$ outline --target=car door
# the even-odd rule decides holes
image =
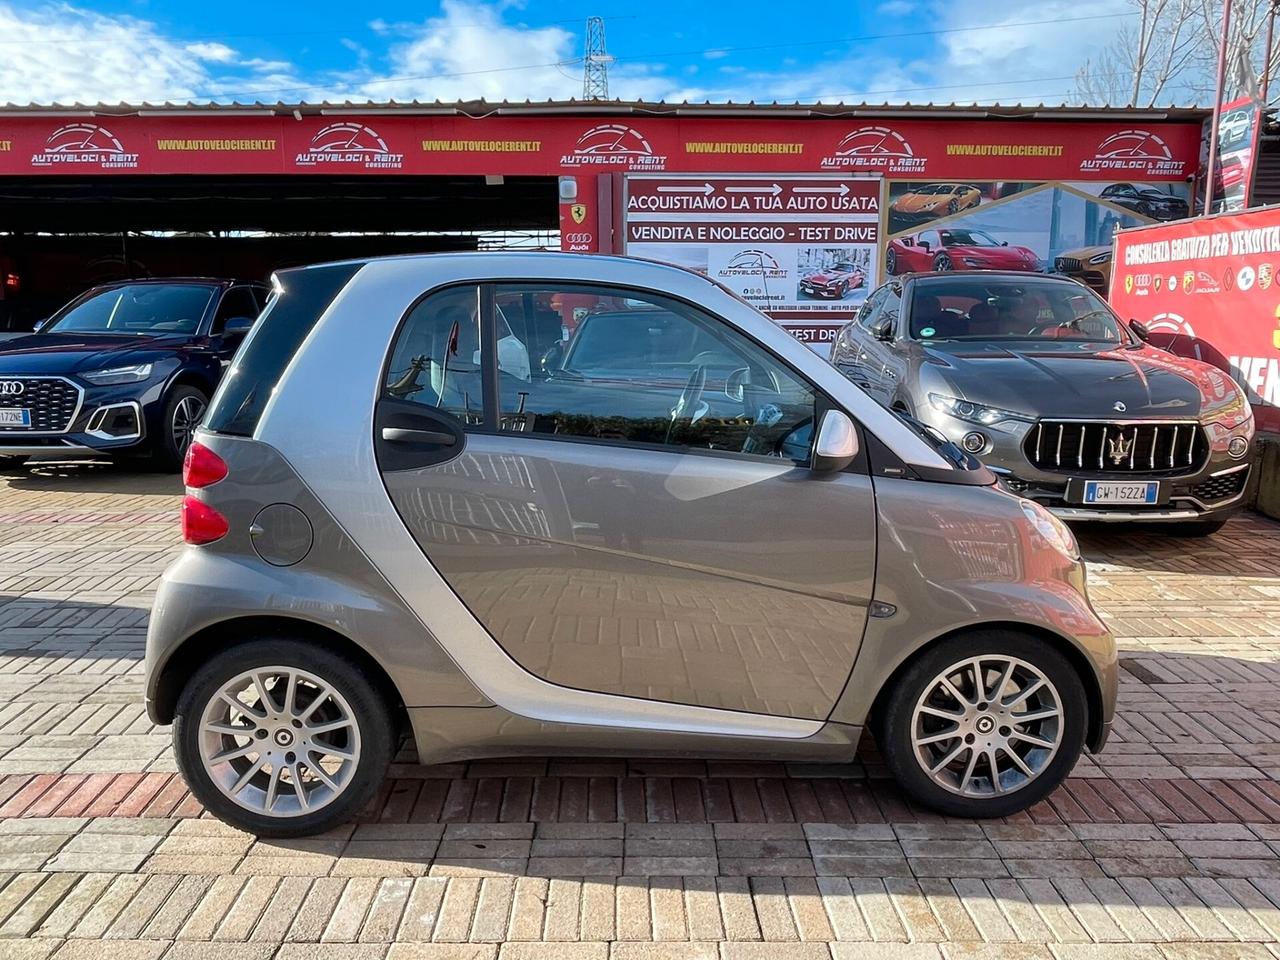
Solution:
[[[872,331],[867,331],[866,364],[878,371],[871,391],[872,395],[885,406],[890,406],[897,393],[904,371],[904,358],[900,348],[902,332],[902,284],[896,281],[887,284],[879,313],[874,323],[875,327],[886,327],[887,339],[881,339]]]
[[[449,290],[423,298],[406,318],[391,353],[374,427],[380,472],[400,516],[431,562],[493,639],[527,672],[552,684],[610,695],[804,719],[826,718],[847,679],[862,636],[875,568],[875,517],[871,481],[861,463],[839,474],[814,474],[808,466],[815,419],[830,402],[795,371],[721,318],[656,293],[558,280]],[[501,338],[495,302],[502,302],[503,329],[528,330],[519,307],[568,300],[609,323],[587,322],[566,356],[565,367],[547,374],[494,348]]]
[[[873,393],[880,377],[880,368],[873,364],[867,351],[868,341],[873,340],[870,330],[882,308],[887,290],[887,285],[873,292],[864,303],[853,322],[842,329],[833,348],[831,362],[851,381],[869,393]]]

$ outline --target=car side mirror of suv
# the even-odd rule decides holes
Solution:
[[[893,320],[888,317],[883,317],[872,324],[870,331],[873,337],[877,340],[887,342],[892,341],[894,336],[894,327]]]
[[[1150,332],[1145,324],[1134,319],[1129,319],[1129,327],[1138,339],[1145,343],[1150,343]]]
[[[811,469],[817,473],[834,473],[845,469],[858,455],[858,442],[856,429],[850,417],[842,411],[833,409],[827,411],[823,417],[817,436],[812,459]]]

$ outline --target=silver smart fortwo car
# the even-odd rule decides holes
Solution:
[[[265,836],[318,833],[357,813],[376,791],[403,730],[423,761],[512,754],[700,755],[849,760],[864,728],[870,727],[891,770],[912,797],[954,815],[1001,816],[1033,803],[1062,781],[1084,746],[1101,749],[1112,717],[1118,675],[1113,641],[1086,598],[1084,570],[1070,531],[1041,507],[995,486],[993,474],[954,445],[913,429],[740,299],[698,274],[654,263],[577,254],[464,254],[385,259],[288,270],[218,391],[187,461],[183,527],[188,546],[164,576],[147,638],[147,702],[152,719],[172,726],[179,765],[194,793],[218,817]]]

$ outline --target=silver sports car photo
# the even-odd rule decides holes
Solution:
[[[1170,534],[1205,535],[1216,532],[1245,498],[1254,426],[1246,396],[1227,374],[1206,363],[1173,355],[1150,345],[1140,322],[1124,322],[1086,286],[1066,278],[982,270],[969,274],[916,274],[894,279],[877,289],[835,340],[830,361],[885,406],[915,420],[980,459],[1013,490],[1068,520],[1162,522]]]

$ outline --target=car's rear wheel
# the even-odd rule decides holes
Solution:
[[[29,457],[8,455],[9,456],[0,456],[0,470],[4,470],[15,469],[23,465],[28,461]]]
[[[949,214],[953,214],[957,213],[959,209],[959,205],[957,199],[952,199],[948,202],[947,209]]]
[[[268,638],[228,649],[200,667],[181,692],[172,733],[178,765],[194,795],[219,819],[261,836],[288,837],[320,833],[347,821],[368,803],[383,780],[394,749],[394,727],[386,699],[366,677],[364,668],[347,658],[301,639]]]
[[[207,409],[209,397],[202,391],[189,385],[179,385],[171,391],[165,405],[161,427],[161,435],[156,444],[155,455],[159,468],[175,473],[181,469],[186,452]]]
[[[1082,679],[1066,658],[1046,642],[1011,631],[993,630],[950,638],[928,650],[906,669],[889,692],[878,722],[877,740],[889,768],[909,796],[943,813],[968,817],[1001,817],[1028,807],[1056,788],[1073,768],[1085,741],[1088,704]]]
[[[890,275],[896,275],[897,271],[896,253],[893,249],[889,249],[886,254],[886,272]]]

